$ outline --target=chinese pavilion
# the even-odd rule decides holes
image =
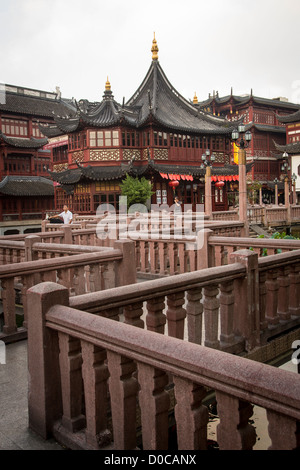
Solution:
[[[238,166],[233,163],[231,141],[231,133],[236,124],[198,109],[176,91],[165,74],[158,60],[158,47],[154,37],[152,48],[152,63],[143,81],[134,94],[126,103],[118,104],[114,98],[108,78],[102,101],[96,104],[83,99],[76,103],[77,109],[67,117],[54,116],[54,124],[40,126],[41,131],[53,144],[53,166],[50,175],[57,184],[56,195],[57,209],[66,203],[77,213],[95,212],[100,203],[112,203],[117,209],[121,181],[128,174],[138,177],[144,176],[153,183],[154,195],[151,202],[155,204],[164,204],[172,205],[174,196],[173,181],[177,181],[176,193],[183,203],[190,204],[204,203],[204,185],[205,169],[201,167],[203,154],[208,150],[210,154],[214,153],[215,161],[212,167],[213,195],[213,210],[225,210],[228,205],[225,187],[228,183],[237,190]],[[64,135],[68,137],[68,142],[61,145],[55,143],[56,138],[64,139]]]

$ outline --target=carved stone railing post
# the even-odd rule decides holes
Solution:
[[[220,288],[220,332],[220,344],[222,350],[234,343],[234,295],[233,291],[234,287],[233,281],[229,281],[227,282],[221,283]]]
[[[235,397],[219,391],[216,392],[217,405],[217,409],[220,422],[217,427],[217,440],[220,450],[251,450],[256,441],[256,435],[255,428],[251,425],[248,422],[253,413],[253,406],[250,404]]]
[[[268,326],[265,315],[266,315],[266,301],[267,289],[266,287],[267,273],[263,271],[259,273],[259,302],[260,322],[260,327],[261,331],[265,330]]]
[[[164,450],[168,449],[168,413],[170,402],[169,394],[163,389],[168,383],[168,375],[164,372],[146,364],[138,363],[138,379],[140,384],[139,403],[140,401],[143,446],[143,450]]]
[[[186,309],[187,317],[188,341],[197,344],[201,344],[202,340],[202,324],[203,310],[203,306],[201,302],[202,296],[202,289],[198,288],[187,290],[187,304]]]
[[[186,310],[182,306],[185,301],[185,294],[183,290],[182,292],[178,292],[173,294],[169,294],[167,297],[167,304],[168,306],[166,314],[167,319],[168,331],[168,335],[176,338],[183,339],[184,337],[184,323],[186,315]]]
[[[147,307],[146,324],[148,330],[164,334],[165,327],[166,321],[166,317],[163,311],[165,307],[165,297],[156,297],[147,301]]]
[[[267,409],[268,429],[269,436],[272,443],[268,450],[293,450],[300,447],[300,427],[299,422],[291,418]]]
[[[204,229],[202,234],[201,232],[201,245],[197,253],[197,268],[198,270],[203,269],[210,267],[215,266],[214,253],[214,247],[210,246],[209,242],[209,238],[213,235],[213,231],[209,229]],[[200,234],[197,236],[200,237]]]
[[[9,277],[11,278],[1,279],[2,293],[2,298],[4,317],[3,334],[10,334],[16,332],[17,330],[15,314],[15,296],[14,281],[14,277]]]
[[[204,287],[204,299],[203,303],[204,309],[205,338],[204,345],[215,349],[219,349],[218,329],[219,319],[218,320],[219,312],[219,300],[217,297],[219,293],[218,285],[213,284],[208,286]]]
[[[135,242],[131,240],[118,240],[114,242],[113,247],[120,250],[123,256],[121,261],[118,261],[118,265],[116,271],[115,278],[115,286],[120,286],[132,284],[136,283],[136,272],[135,249]]]
[[[290,281],[289,302],[290,300],[289,307],[290,315],[294,317],[296,317],[300,316],[300,265],[296,264],[298,265],[292,265],[290,268],[289,279],[290,277]]]
[[[105,350],[85,341],[81,341],[83,365],[82,366],[82,374],[84,382],[85,400],[86,432],[85,430],[87,444],[96,449],[109,444],[111,440],[111,433],[108,429],[108,380],[109,374],[106,362],[106,352]]]
[[[279,288],[278,277],[278,270],[272,269],[267,272],[266,289],[267,289],[266,300],[266,314],[265,316],[269,326],[273,326],[279,324],[279,317],[277,312],[278,304],[278,292]]]
[[[63,408],[62,425],[70,432],[74,432],[83,428],[85,424],[85,417],[82,413],[82,395],[83,391],[82,384],[82,373],[81,369],[82,361],[80,342],[79,340],[71,337],[67,334],[59,332],[59,347],[60,351],[59,356],[59,360],[61,375]]]
[[[137,402],[138,384],[136,378],[132,375],[136,370],[136,366],[133,361],[113,352],[107,351],[108,362],[108,366],[110,374],[109,386],[111,401],[111,407],[113,426],[113,431],[114,445],[115,449],[129,450],[136,448],[136,414]]]
[[[208,410],[206,406],[202,405],[202,401],[205,397],[207,393],[206,389],[201,386],[184,379],[174,376],[175,392],[176,403],[175,408],[175,414],[177,426],[177,434],[178,450],[207,450],[207,434]]]
[[[278,295],[278,307],[277,311],[280,321],[286,321],[290,319],[289,304],[289,288],[290,284],[289,271],[289,267],[284,267],[279,270],[278,282],[279,286]]]
[[[250,250],[238,250],[230,255],[230,263],[239,263],[244,265],[246,269],[246,276],[236,281],[234,294],[235,298],[235,336],[241,336],[245,341],[246,351],[249,351],[259,345],[260,337],[259,297],[259,285],[258,262],[258,255]]]
[[[28,307],[30,314],[28,317],[28,371],[29,377],[28,381],[30,385],[28,400],[29,422],[29,427],[46,439],[52,435],[52,430],[54,422],[61,417],[62,411],[61,386],[58,350],[59,352],[57,333],[47,328],[46,327],[46,314],[49,308],[56,304],[69,306],[69,296],[67,288],[51,283],[44,283],[33,287],[28,290]]]

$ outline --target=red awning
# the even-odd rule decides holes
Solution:
[[[181,179],[187,181],[193,181],[193,176],[189,175],[170,174],[161,173],[160,172],[161,177],[167,179],[174,180],[179,180]]]
[[[217,176],[215,175],[211,177],[211,181],[215,182],[220,181],[239,181],[239,176],[237,175],[231,175],[227,176],[219,175]]]

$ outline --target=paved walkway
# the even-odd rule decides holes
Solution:
[[[8,344],[5,348],[6,364],[0,364],[0,450],[62,450],[62,447],[53,440],[45,441],[28,428],[28,414],[27,391],[28,387],[27,374],[27,341],[23,340],[12,344]]]

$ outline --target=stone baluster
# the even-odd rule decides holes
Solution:
[[[184,339],[184,326],[186,315],[186,310],[182,306],[185,301],[185,293],[184,291],[178,292],[171,294],[167,295],[167,304],[168,306],[166,314],[167,319],[168,331],[168,335],[180,339]]]
[[[219,301],[217,297],[219,293],[219,290],[217,285],[212,284],[204,287],[204,299],[203,303],[204,309],[205,338],[204,345],[215,349],[219,349],[218,331],[219,317]]]
[[[168,383],[168,375],[164,372],[146,364],[138,363],[138,377],[140,385],[139,401],[141,410],[142,438],[144,450],[164,450],[168,449],[168,412],[170,404],[170,398],[168,392],[165,391],[165,387]]]
[[[185,247],[185,243],[178,243],[178,248],[179,266],[179,273],[182,274],[186,272],[187,272],[187,259]]]
[[[205,388],[190,381],[175,376],[173,377],[175,388],[175,399],[176,397],[175,413],[177,433],[178,450],[207,450],[207,434],[208,410],[206,406],[202,405],[202,401],[205,397],[207,393]]]
[[[79,266],[74,268],[74,272],[73,281],[71,284],[74,289],[75,295],[79,295],[87,293],[86,292],[86,286],[85,271],[85,267],[83,266]]]
[[[2,300],[4,317],[3,334],[10,334],[16,332],[17,330],[15,315],[15,296],[14,281],[14,277],[3,279],[1,280],[2,292]]]
[[[111,441],[111,433],[108,429],[108,421],[107,417],[108,405],[108,380],[109,374],[106,362],[106,351],[103,349],[85,341],[81,341],[82,355],[83,362],[82,365],[82,373],[84,384],[85,410],[86,422],[86,443],[96,449],[108,445]]]
[[[28,323],[28,306],[27,293],[28,289],[32,287],[35,283],[34,282],[34,274],[27,274],[22,277],[22,286],[21,293],[23,309],[24,316],[23,327],[27,329]]]
[[[157,243],[159,244],[158,245],[159,255],[158,253],[159,259],[159,272],[161,275],[165,275],[168,273],[167,268],[167,255],[168,245],[166,242],[161,241]]]
[[[105,264],[101,265],[101,267],[103,283],[102,289],[108,289],[116,287],[116,276],[114,266],[114,262],[106,262]]]
[[[217,440],[220,450],[251,450],[256,441],[256,435],[255,428],[248,422],[253,413],[253,406],[249,403],[220,391],[216,391],[217,406],[217,410],[220,421],[217,427]]]
[[[99,264],[91,264],[90,267],[89,277],[90,289],[91,292],[96,292],[101,290],[102,289],[101,280],[100,268]]]
[[[234,283],[235,282],[231,281],[221,283],[220,288],[220,345],[222,350],[226,349],[234,343],[235,336],[234,333],[234,313],[235,309],[234,304]]]
[[[143,330],[144,326],[144,322],[141,318],[143,314],[143,302],[138,302],[128,305],[124,306],[123,310],[124,318],[124,322],[131,325],[142,328]]]
[[[146,241],[141,240],[140,243],[140,256],[141,262],[140,266],[141,268],[141,272],[149,272],[149,243]]]
[[[289,275],[290,281],[290,288],[289,297],[290,303],[289,308],[290,314],[292,317],[296,317],[300,316],[300,265],[296,264],[291,266]]]
[[[136,269],[138,272],[141,271],[141,252],[140,243],[142,243],[138,240],[135,240],[135,244],[136,262]]]
[[[110,374],[109,383],[109,387],[111,402],[111,408],[113,428],[114,445],[115,449],[128,450],[136,448],[136,427],[138,383],[133,374],[136,370],[136,366],[133,361],[111,351],[107,351],[108,362],[108,366]]]
[[[202,340],[202,324],[203,310],[203,306],[201,302],[202,296],[202,292],[201,288],[195,288],[187,291],[187,304],[186,309],[187,317],[188,341],[198,344],[201,344]]]
[[[259,302],[260,322],[260,330],[262,331],[266,329],[268,325],[265,315],[266,315],[266,301],[267,289],[266,287],[267,273],[263,271],[259,273]]]
[[[57,282],[58,284],[68,288],[69,290],[71,286],[70,280],[69,271],[67,268],[66,268],[61,268],[57,270]]]
[[[59,346],[60,350],[59,355],[59,361],[61,374],[62,394],[63,411],[62,424],[69,432],[75,432],[81,429],[85,426],[85,417],[82,413],[82,393],[83,393],[81,368],[82,362],[82,358],[80,345],[80,341],[71,337],[65,333],[59,332]]]
[[[294,419],[271,410],[267,409],[268,429],[269,436],[272,443],[268,450],[290,450],[299,449],[300,445],[300,427],[299,423]]]
[[[168,243],[168,249],[169,269],[169,273],[170,275],[174,275],[176,273],[177,269],[177,244],[174,242],[170,241],[170,243]]]
[[[146,320],[147,329],[159,333],[164,334],[165,327],[166,321],[166,317],[163,311],[165,307],[165,300],[164,296],[160,297],[155,297],[147,301],[146,308],[147,309]]]
[[[150,256],[150,272],[154,274],[157,273],[159,273],[158,260],[158,243],[152,240],[150,243],[150,248],[149,252]]]
[[[289,267],[284,267],[279,269],[278,283],[279,287],[278,294],[278,305],[277,312],[280,321],[286,321],[290,319],[289,302],[289,288],[290,284],[289,271]]]
[[[267,290],[266,297],[266,320],[270,326],[277,325],[279,322],[279,317],[277,313],[278,303],[278,292],[279,288],[278,277],[278,272],[275,268],[267,272],[266,289]]]

